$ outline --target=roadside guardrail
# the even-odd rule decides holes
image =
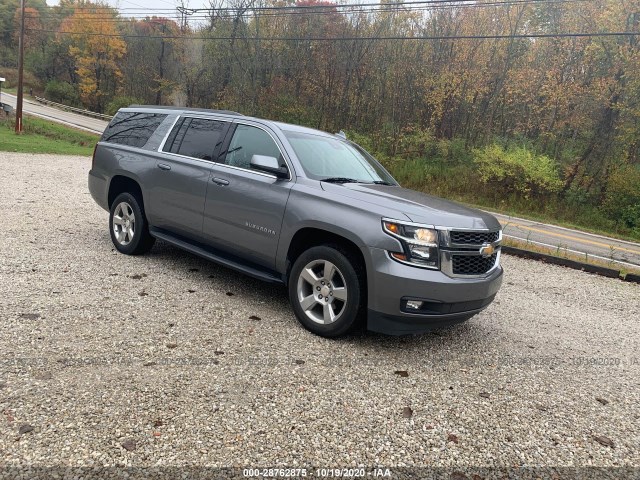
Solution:
[[[34,99],[38,102],[64,110],[105,120],[110,121],[113,117],[109,115],[102,114],[83,109],[78,108],[54,102],[46,99],[42,97],[35,96]]]

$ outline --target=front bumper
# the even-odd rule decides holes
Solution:
[[[389,258],[386,251],[378,248],[369,248],[364,252],[368,265],[368,311],[367,328],[372,331],[393,335],[421,333],[462,322],[484,309],[492,302],[502,283],[503,270],[500,266],[484,277],[476,278],[451,278],[440,271],[423,269],[399,263]],[[426,303],[419,312],[409,313],[403,308],[405,300],[420,300]]]

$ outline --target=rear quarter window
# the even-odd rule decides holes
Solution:
[[[168,115],[158,114],[134,112],[119,112],[112,120],[103,135],[100,141],[138,147],[143,147],[158,127]]]

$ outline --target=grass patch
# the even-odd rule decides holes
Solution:
[[[4,151],[28,153],[55,154],[88,156],[92,155],[93,149],[99,138],[97,135],[92,134],[71,128],[63,125],[32,117],[24,117],[23,132],[20,136],[15,134],[15,120],[0,120],[0,150]]]

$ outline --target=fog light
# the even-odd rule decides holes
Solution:
[[[413,301],[409,300],[406,304],[406,308],[409,309],[415,310],[419,310],[422,308],[423,302],[421,301]]]

